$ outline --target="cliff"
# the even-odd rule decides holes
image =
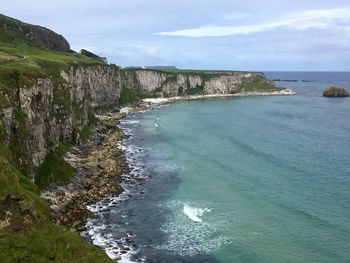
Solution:
[[[179,74],[148,70],[121,70],[115,67],[98,65],[88,66],[72,67],[68,70],[60,70],[60,79],[55,82],[51,76],[36,79],[30,86],[24,85],[11,88],[12,94],[1,94],[5,99],[4,105],[9,105],[0,109],[0,123],[2,127],[2,142],[9,146],[13,144],[17,154],[16,159],[21,160],[20,167],[24,167],[24,171],[34,182],[34,174],[36,170],[43,162],[47,153],[57,148],[59,144],[64,142],[81,143],[81,132],[94,122],[94,112],[104,110],[117,108],[120,104],[121,97],[124,103],[134,101],[141,97],[167,97],[200,94],[230,94],[240,91],[245,84],[258,82],[269,84],[264,78],[262,74],[255,73],[235,72],[212,76],[208,73],[204,75],[200,73],[196,74]],[[130,92],[133,96],[125,98]]]

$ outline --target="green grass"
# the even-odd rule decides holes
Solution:
[[[87,143],[89,139],[93,134],[93,132],[90,127],[85,127],[80,133],[80,138],[82,143]]]
[[[138,102],[139,98],[138,94],[136,90],[125,87],[123,87],[121,92],[119,100],[119,104],[124,105],[126,104]]]
[[[281,90],[275,86],[274,85],[273,83],[267,82],[260,82],[256,81],[258,82],[246,82],[242,84],[241,90],[247,92],[264,91],[276,91]]]
[[[186,69],[163,69],[165,70],[160,70],[158,71],[168,72],[166,73],[184,74],[216,74],[220,73],[221,75],[224,74],[241,73],[245,71],[239,71],[221,70],[204,70]]]
[[[35,226],[27,232],[23,234],[18,234],[0,233],[0,261],[5,263],[20,262],[26,263],[55,262],[89,262],[94,263],[115,262],[110,260],[104,252],[97,248],[90,245],[82,238],[76,234],[61,228],[49,222],[46,222]]]
[[[74,146],[70,144],[61,144],[56,151],[49,153],[42,164],[39,168],[37,174],[36,180],[36,184],[42,189],[46,187],[50,184],[56,182],[69,182],[73,178],[77,171],[72,167],[65,161],[63,157],[66,152]]]
[[[204,88],[204,86],[202,85],[197,85],[197,86],[193,88],[189,88],[185,91],[186,95],[194,95],[203,94]]]

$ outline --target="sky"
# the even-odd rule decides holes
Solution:
[[[0,13],[10,16],[29,23],[45,26],[63,35],[70,43],[73,50],[87,49],[101,56],[107,57],[109,62],[124,66],[149,66],[153,65],[172,66],[188,69],[214,69],[268,71],[350,71],[350,0],[267,0],[261,1],[253,0],[171,0],[14,0],[0,0]]]

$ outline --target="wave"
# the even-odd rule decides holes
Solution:
[[[166,222],[161,227],[162,232],[166,233],[167,240],[162,244],[155,248],[169,251],[175,255],[179,255],[183,257],[193,257],[205,254],[211,254],[223,246],[232,243],[233,239],[231,237],[224,235],[225,229],[230,224],[225,219],[225,215],[215,215],[215,220],[203,220],[203,215],[207,212],[212,212],[212,209],[206,208],[199,208],[199,206],[206,206],[202,204],[190,204],[179,201],[169,201],[160,205],[163,206],[171,211],[167,217]]]
[[[198,208],[192,207],[186,204],[185,204],[183,208],[183,213],[190,219],[195,222],[202,222],[202,219],[200,218],[205,212],[209,212],[212,210],[207,208],[201,209],[203,208]]]

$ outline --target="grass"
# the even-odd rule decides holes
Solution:
[[[277,91],[281,90],[281,89],[275,86],[273,82],[266,80],[267,79],[263,76],[265,75],[256,75],[258,76],[254,76],[250,81],[246,81],[242,83],[240,92],[241,91],[248,92],[270,92]]]
[[[123,87],[121,92],[119,100],[119,104],[123,105],[136,102],[140,99],[139,98],[138,94],[136,90],[125,87]]]
[[[87,143],[89,139],[93,134],[93,132],[90,127],[85,127],[80,133],[80,138],[82,143]]]
[[[281,90],[272,84],[273,83],[268,82],[264,81],[266,82],[246,82],[242,84],[241,90],[246,92],[263,91],[276,91]]]
[[[203,94],[204,88],[204,86],[202,85],[195,85],[197,86],[193,88],[189,88],[185,91],[186,95],[194,95]]]
[[[38,170],[36,180],[36,185],[41,189],[46,188],[49,184],[57,182],[69,182],[73,178],[77,171],[72,167],[65,161],[63,157],[66,152],[73,147],[73,144],[65,144],[60,144],[57,150],[52,152],[47,155],[44,161]]]
[[[216,74],[220,73],[221,75],[224,74],[241,73],[245,71],[239,71],[221,70],[204,70],[186,69],[165,69],[163,70],[158,70],[164,72],[178,74]]]
[[[85,240],[76,234],[61,228],[49,222],[46,222],[35,226],[27,232],[23,234],[17,234],[13,235],[6,233],[0,233],[0,261],[5,263],[26,262],[30,263],[34,262],[38,263],[43,262],[89,262],[94,263],[115,262],[110,260],[104,252],[97,248],[87,244]]]

